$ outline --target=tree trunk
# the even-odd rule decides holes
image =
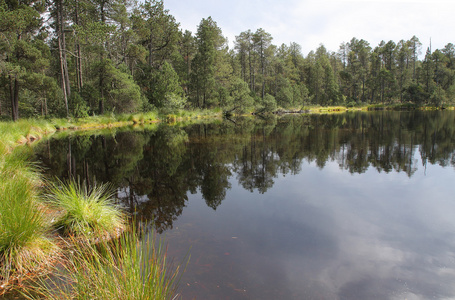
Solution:
[[[260,49],[261,53],[261,66],[262,84],[262,89],[261,93],[262,99],[263,101],[265,94],[265,59],[264,54],[263,43],[261,40],[261,45]]]
[[[69,78],[68,66],[67,62],[66,47],[65,34],[63,30],[62,33],[62,51],[64,70],[64,76],[66,91],[67,97],[70,98],[71,96],[71,88]]]
[[[153,61],[152,56],[153,50],[152,39],[153,37],[151,33],[150,35],[150,42],[148,44],[148,49],[149,53],[148,62],[149,66],[152,67]]]
[[[64,73],[65,75],[63,60],[62,51],[62,42],[60,38],[58,39],[59,57],[60,64],[61,78],[61,82],[64,100],[66,112],[66,116],[68,116],[69,115],[68,98],[66,86],[66,81],[64,78]]]
[[[75,37],[76,49],[76,55],[77,55],[76,60],[77,84],[78,90],[80,93],[83,86],[82,67],[82,61],[81,50],[80,45],[78,40],[78,36]],[[76,25],[80,25],[79,22],[79,2],[80,1],[76,0],[75,15],[75,21]]]
[[[101,96],[99,100],[99,112],[100,114],[104,114],[104,77],[105,73],[104,60],[104,50],[106,49],[102,49],[100,55],[100,61],[103,63],[100,69],[99,79],[100,95]],[[106,24],[106,17],[104,7],[105,3],[106,4],[103,0],[100,5],[101,16],[101,20],[102,24]],[[106,46],[105,43],[104,46]]]
[[[69,115],[68,103],[68,99],[70,95],[70,91],[68,73],[66,59],[66,48],[64,35],[63,12],[63,5],[62,0],[56,0],[57,18],[57,26],[58,42],[59,58],[61,77],[62,81],[61,82],[61,86],[63,93],[66,111],[66,115]]]
[[[104,114],[104,87],[103,89],[104,81],[104,76],[103,72],[105,71],[101,71],[100,74],[99,82],[100,88],[100,96],[101,96],[99,100],[99,111],[100,115]]]
[[[47,118],[48,115],[48,111],[47,98],[44,98],[44,113]]]
[[[248,50],[248,56],[249,72],[249,81],[250,89],[251,91],[255,90],[253,88],[253,70],[251,56],[251,52],[252,51]]]
[[[79,42],[76,42],[76,56],[77,54],[76,63],[77,80],[77,84],[78,90],[80,93],[83,86],[82,67],[82,62],[80,45]]]
[[[10,91],[11,111],[12,119],[13,121],[17,121],[19,116],[18,115],[18,95],[19,85],[17,79],[13,79],[10,75],[10,87],[9,85]]]

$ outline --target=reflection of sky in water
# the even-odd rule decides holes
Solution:
[[[299,299],[455,299],[455,179],[454,169],[428,165],[426,171],[419,160],[419,170],[410,178],[403,172],[379,173],[371,167],[364,174],[352,174],[341,170],[336,162],[328,162],[322,170],[312,163],[303,162],[300,174],[274,177],[274,186],[266,194],[252,193],[238,186],[235,175],[230,179],[232,187],[216,211],[209,208],[199,194],[189,196],[188,204],[174,225],[174,230],[166,232],[171,255],[183,256],[192,244],[190,264],[180,284],[185,299]]]

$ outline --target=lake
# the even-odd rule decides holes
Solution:
[[[181,299],[455,299],[455,111],[421,112],[391,112],[381,111],[322,115],[299,115],[241,118],[190,125],[185,127],[161,125],[149,130],[145,128],[123,128],[104,134],[93,135],[82,132],[41,142],[35,149],[35,159],[42,165],[46,176],[64,178],[74,176],[90,182],[110,182],[117,190],[118,201],[130,212],[141,218],[154,222],[157,230],[166,240],[169,255],[178,263],[191,256],[178,288]]]

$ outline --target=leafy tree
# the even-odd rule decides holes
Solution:
[[[186,95],[188,96],[190,93],[190,77],[192,70],[191,63],[195,55],[196,51],[195,39],[190,31],[186,30],[185,32],[181,34],[179,49],[179,56],[174,60],[176,61],[174,64],[176,72],[179,74],[181,84],[183,88]]]
[[[184,99],[183,90],[179,82],[179,78],[177,74],[169,63],[165,62],[163,66],[159,70],[155,71],[152,77],[151,92],[151,96],[149,101],[158,108],[162,108],[168,110],[179,109],[183,108],[185,103]]]
[[[147,60],[148,67],[160,67],[165,61],[165,60],[170,58],[171,54],[176,48],[179,37],[178,24],[173,16],[169,14],[169,11],[164,9],[164,5],[163,1],[157,0],[153,0],[149,1],[146,1],[137,9],[132,17],[134,31],[138,34],[139,42],[148,51]]]
[[[56,0],[52,3],[55,5],[51,8],[52,13],[51,14],[54,18],[54,27],[57,37],[58,51],[61,88],[64,100],[66,111],[67,117],[69,113],[68,104],[69,99],[71,96],[71,88],[70,84],[67,58],[66,37],[65,28],[66,30],[66,13],[64,10],[64,4],[63,0]]]
[[[19,117],[20,94],[25,93],[32,93],[34,97],[47,99],[48,94],[43,93],[39,90],[47,86],[52,86],[51,79],[47,77],[46,72],[49,67],[49,47],[43,42],[47,34],[40,30],[43,22],[40,14],[44,12],[45,8],[45,3],[40,1],[9,1],[1,0],[0,5],[0,66],[2,70],[0,75],[2,86],[4,93],[10,101],[12,118],[15,122]]]
[[[412,53],[412,57],[413,73],[413,78],[412,76],[413,81],[416,81],[416,68],[418,59],[418,55],[422,54],[421,53],[421,48],[422,44],[419,39],[415,36],[413,36],[409,41],[410,49]]]
[[[397,75],[398,79],[397,79],[399,86],[399,94],[400,102],[403,102],[403,93],[406,87],[408,87],[411,82],[412,71],[409,65],[412,60],[412,52],[410,46],[409,48],[410,43],[402,40],[397,44]]]
[[[265,112],[272,112],[276,111],[277,107],[277,103],[275,97],[269,94],[266,94],[264,98],[262,103],[263,107],[262,111]]]
[[[349,74],[350,72],[349,82],[345,82],[349,88],[349,92],[348,96],[357,102],[358,101],[365,102],[367,99],[366,87],[368,68],[369,70],[369,56],[371,49],[368,42],[364,40],[360,40],[353,38],[346,46],[349,51],[347,55],[347,65],[346,69]]]
[[[210,102],[214,100],[216,83],[215,77],[216,69],[216,61],[220,58],[221,50],[224,46],[226,41],[222,34],[221,30],[210,16],[206,19],[202,19],[198,27],[196,38],[197,52],[192,62],[193,69],[191,83],[192,81],[192,100],[195,106],[204,108],[208,107]]]
[[[434,63],[432,59],[432,54],[430,48],[427,48],[427,49],[424,61],[422,63],[421,67],[419,71],[420,75],[419,78],[421,82],[425,88],[426,93],[431,94],[433,93],[435,84],[433,78],[434,80]]]
[[[265,77],[266,68],[269,61],[269,57],[274,53],[270,49],[272,39],[271,35],[263,30],[265,29],[260,28],[254,33],[253,38],[253,49],[257,54],[259,58],[260,70],[262,84],[261,89],[261,98],[264,99],[265,93],[265,86],[266,82]]]
[[[126,66],[124,66],[123,70],[116,68],[110,60],[103,60],[98,66],[98,68],[103,70],[104,74],[103,84],[105,85],[100,88],[103,90],[106,97],[103,101],[109,110],[121,113],[131,113],[137,111],[142,107],[143,101],[139,87],[133,80],[132,76],[128,74]]]
[[[248,84],[239,78],[234,78],[229,91],[229,95],[230,101],[229,99],[230,106],[233,106],[233,108],[228,110],[234,110],[241,113],[246,111],[253,107],[254,101],[252,97],[250,96],[251,92],[249,88],[248,89]]]
[[[288,78],[283,77],[285,76],[279,75],[277,81],[278,90],[276,96],[275,96],[277,104],[282,107],[288,108],[293,106],[294,102],[294,98],[293,97],[294,95],[293,88]]]
[[[427,92],[424,90],[423,86],[417,83],[412,83],[410,86],[405,89],[404,98],[406,100],[414,103],[418,105],[421,105],[425,103],[429,96]]]

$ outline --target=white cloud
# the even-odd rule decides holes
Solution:
[[[347,42],[354,37],[368,41],[372,47],[377,46],[381,40],[397,42],[402,39],[408,40],[415,34],[423,44],[422,53],[428,47],[431,37],[433,49],[442,48],[449,42],[455,43],[452,39],[455,26],[455,18],[451,15],[455,8],[455,1],[449,0],[316,0],[297,1],[295,0],[269,1],[215,1],[197,0],[193,1],[165,0],[165,6],[177,19],[183,29],[187,29],[195,33],[198,25],[202,18],[212,17],[228,38],[231,46],[237,35],[249,29],[253,31],[259,28],[263,28],[272,35],[274,45],[293,42],[300,44],[304,55],[318,47],[322,42],[328,50],[337,51],[341,42]]]

